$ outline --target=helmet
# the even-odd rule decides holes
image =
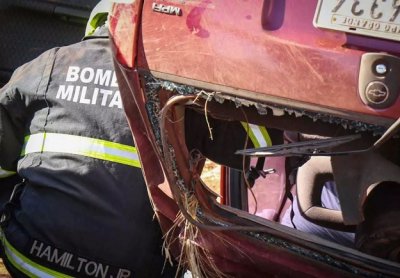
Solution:
[[[96,29],[97,28],[103,25],[107,20],[109,12],[110,12],[112,3],[108,0],[101,0],[95,7],[92,11],[90,15],[89,19],[87,23],[85,32],[85,36],[89,36],[93,34]]]

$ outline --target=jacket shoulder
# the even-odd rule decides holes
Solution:
[[[0,91],[0,95],[4,93],[8,93],[12,91],[16,91],[28,93],[37,91],[41,83],[46,75],[50,75],[52,66],[53,66],[56,54],[59,48],[54,48],[44,52],[36,58],[26,63],[15,70],[11,77],[9,81]]]

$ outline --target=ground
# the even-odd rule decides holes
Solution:
[[[218,194],[220,194],[220,173],[221,167],[213,162],[208,160],[207,160],[205,164],[203,172],[201,176],[202,179],[208,187]]]

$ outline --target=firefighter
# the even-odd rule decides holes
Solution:
[[[13,277],[167,277],[175,275],[175,269],[166,264],[162,252],[162,234],[154,215],[140,167],[140,162],[124,112],[110,51],[107,28],[103,26],[96,29],[92,36],[74,45],[51,49],[16,70],[11,79],[0,91],[0,166],[4,173],[16,172],[24,181],[15,186],[13,194],[3,210],[1,221],[3,253],[3,259],[8,270]]]

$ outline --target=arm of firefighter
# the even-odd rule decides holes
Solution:
[[[23,146],[25,133],[29,132],[29,115],[35,108],[30,106],[36,100],[40,97],[38,94],[42,82],[46,67],[51,59],[51,50],[39,56],[39,57],[15,70],[9,82],[4,87],[0,89],[0,163],[1,171],[3,171],[4,177],[8,176],[17,170],[17,162],[20,157],[21,151]],[[37,107],[39,110],[41,107]]]
[[[235,121],[225,121],[208,117],[209,125],[207,125],[204,114],[199,113],[188,108],[185,113],[185,127],[186,143],[189,150],[198,149],[203,155],[217,163],[222,165],[240,170],[243,169],[243,156],[234,154],[238,149],[249,148],[283,143],[283,135],[282,131],[274,129],[267,129],[261,126],[249,125],[247,123]],[[210,139],[210,127],[214,138]],[[246,158],[246,166],[250,160]]]
[[[11,125],[10,120],[5,108],[0,103],[0,179],[2,180],[6,178],[15,174],[15,171],[5,169],[14,169],[14,167],[7,163],[6,157],[10,155],[8,151],[10,149],[10,145],[13,145],[13,148],[15,148],[17,140],[16,141],[15,133],[12,129],[13,129]],[[0,96],[0,101],[3,101],[1,95]],[[8,142],[8,144],[5,143]]]
[[[0,93],[0,166],[1,168],[0,177],[4,177],[9,176],[12,172],[16,171],[16,166],[22,147],[24,135],[23,130],[24,125],[22,117],[26,112],[26,107],[24,107],[22,101],[16,99],[11,92],[9,92],[2,90]]]

